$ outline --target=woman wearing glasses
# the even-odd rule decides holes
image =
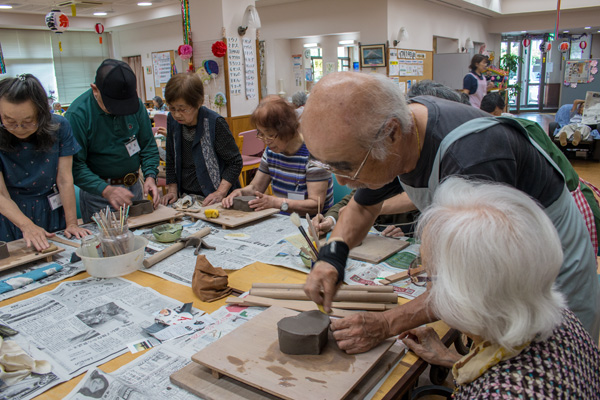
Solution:
[[[170,111],[167,122],[166,163],[166,180],[168,192],[160,201],[165,205],[175,202],[183,193],[204,196],[203,206],[221,202],[232,190],[239,187],[239,177],[243,164],[240,152],[224,118],[217,113],[203,106],[204,90],[202,82],[198,75],[181,73],[174,76],[169,80],[165,88],[165,97]]]
[[[65,236],[80,238],[91,232],[77,226],[76,206],[72,172],[72,156],[79,151],[80,147],[73,137],[71,127],[65,118],[56,114],[51,114],[46,93],[37,78],[29,74],[23,74],[16,78],[8,78],[0,81],[0,241],[11,241],[24,237],[28,246],[32,245],[39,251],[49,247],[47,238],[53,236],[52,232],[65,229]]]
[[[318,201],[324,213],[333,205],[333,190],[331,173],[308,162],[310,155],[299,132],[299,123],[297,115],[292,105],[274,94],[263,99],[253,113],[250,121],[256,126],[258,138],[264,141],[267,146],[263,154],[259,168],[252,182],[244,188],[233,191],[223,202],[223,206],[227,208],[232,206],[234,197],[245,195],[253,195],[258,197],[249,202],[250,207],[257,211],[269,208],[278,208],[284,213],[298,212],[303,217],[307,212],[312,216],[318,213]],[[271,182],[274,196],[264,194]]]

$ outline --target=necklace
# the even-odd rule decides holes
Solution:
[[[411,110],[411,114],[415,128],[416,133],[417,137],[417,141],[418,149],[419,155],[421,150],[420,141],[419,132],[416,120],[413,112]]]

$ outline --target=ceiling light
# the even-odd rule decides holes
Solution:
[[[138,2],[137,5],[140,6],[152,6],[152,3],[150,2]]]
[[[591,29],[591,26],[587,26],[583,29],[587,29],[585,30],[590,29]]]
[[[354,40],[343,40],[338,42],[340,46],[341,45],[355,45],[356,43],[356,41]]]
[[[526,33],[527,31],[526,30],[522,30],[521,33]]]
[[[93,15],[96,16],[105,16],[108,14],[105,12],[94,12]]]
[[[318,47],[319,45],[319,43],[305,43],[303,46],[306,48]]]
[[[0,9],[11,9],[14,7],[11,5],[5,4],[7,5],[2,4],[1,6],[0,4]]]
[[[569,30],[564,30],[563,33],[569,33]]]

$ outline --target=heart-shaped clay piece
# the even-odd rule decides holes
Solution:
[[[295,355],[319,355],[327,343],[328,337],[328,328],[330,324],[329,316],[317,310],[312,310],[299,313],[298,315],[281,319],[277,324],[278,328],[279,346],[281,351],[286,354]]]

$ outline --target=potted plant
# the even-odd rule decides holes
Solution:
[[[524,62],[523,58],[517,55],[513,54],[505,54],[500,57],[499,62],[499,66],[502,70],[509,71],[509,81],[507,87],[509,97],[518,96],[522,89],[521,83],[520,83],[517,75],[519,67]],[[514,83],[509,83],[514,79],[515,79]]]

